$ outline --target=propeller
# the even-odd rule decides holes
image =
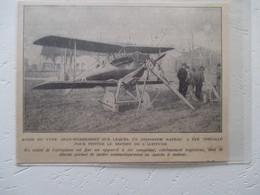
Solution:
[[[172,85],[164,76],[158,75],[155,71],[154,73],[153,69],[155,66],[157,61],[161,60],[166,54],[164,54],[160,56],[156,59],[155,60],[151,59],[150,58],[150,63],[146,63],[148,64],[146,65],[149,71],[155,76],[163,82],[170,90],[171,91],[175,94],[186,104],[193,110],[195,110],[195,109],[187,99],[173,86]]]

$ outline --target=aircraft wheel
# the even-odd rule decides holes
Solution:
[[[104,109],[107,111],[117,112],[118,110],[118,105],[115,104],[115,95],[111,92],[106,92],[104,96],[102,102],[104,103],[102,104]]]
[[[147,109],[151,107],[153,105],[151,103],[149,94],[146,92],[144,92],[143,96],[143,100],[141,104],[142,107]]]

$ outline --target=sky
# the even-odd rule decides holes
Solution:
[[[187,50],[191,47],[192,39],[195,47],[206,47],[216,51],[221,51],[221,8],[209,8],[169,7],[100,7],[94,6],[90,7],[84,6],[25,6],[24,31],[24,36],[25,56],[31,60],[36,60],[40,53],[42,47],[31,44],[36,40],[45,36],[54,35],[87,40],[98,41],[109,43],[130,43],[135,45],[160,46],[168,46],[175,47],[177,51]]]

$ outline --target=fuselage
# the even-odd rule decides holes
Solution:
[[[149,55],[140,53],[141,52],[137,52],[130,55],[127,55],[116,58],[111,61],[110,62],[103,65],[98,65],[86,74],[85,77],[86,80],[118,80],[122,78],[128,74],[136,70],[142,66],[146,61],[148,58],[149,60]],[[143,70],[140,76],[141,77],[143,73]]]

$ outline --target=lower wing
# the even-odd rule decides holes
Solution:
[[[74,89],[87,88],[102,87],[116,87],[118,83],[118,81],[114,80],[101,81],[97,80],[89,80],[87,81],[58,81],[43,83],[34,87],[33,89],[40,89],[44,90],[51,89]],[[160,81],[146,81],[146,84],[162,84],[162,82]],[[138,81],[138,84],[142,84],[145,82],[143,81]]]

